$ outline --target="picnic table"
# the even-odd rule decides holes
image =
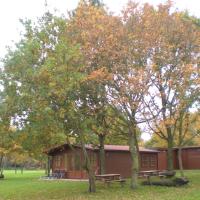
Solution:
[[[120,186],[123,186],[126,180],[121,178],[121,175],[119,174],[102,174],[100,175],[95,175],[96,180],[101,181],[107,184],[108,185],[110,185],[110,183],[114,182],[118,182],[122,185]]]
[[[149,170],[145,171],[140,171],[139,174],[141,175],[145,175],[154,176],[159,175],[159,172],[161,171],[157,170]]]
[[[140,171],[138,175],[140,175],[137,177],[143,178],[147,178],[148,182],[151,183],[151,177],[156,176],[162,179],[163,178],[166,176],[160,173],[162,171],[156,170],[149,170],[147,171]]]

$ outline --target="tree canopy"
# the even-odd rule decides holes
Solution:
[[[84,144],[93,143],[100,146],[101,157],[101,172],[104,173],[104,143],[129,144],[132,162],[131,171],[131,188],[135,189],[137,185],[137,179],[139,168],[139,148],[141,132],[139,127],[145,124],[153,135],[152,141],[158,141],[163,140],[168,149],[168,169],[172,171],[172,149],[175,144],[182,145],[193,133],[197,125],[193,125],[193,132],[186,129],[189,120],[196,121],[188,118],[191,108],[198,108],[199,104],[200,78],[199,58],[200,36],[199,19],[192,17],[186,12],[172,11],[172,5],[171,1],[161,4],[157,8],[147,3],[143,5],[133,2],[129,2],[119,17],[115,16],[106,9],[101,1],[86,1],[82,0],[72,14],[67,17],[59,17],[47,11],[35,24],[29,20],[21,20],[26,31],[14,50],[10,49],[3,60],[4,64],[1,73],[0,82],[3,87],[0,98],[0,165],[3,156],[14,148],[23,149],[25,153],[39,158],[44,150],[58,144],[66,142],[80,144],[84,153],[85,164],[89,177],[89,191],[94,193],[95,189],[94,173]]]

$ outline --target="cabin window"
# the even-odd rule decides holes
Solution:
[[[157,160],[155,155],[142,155],[141,160],[141,166],[144,168],[153,168],[157,166]]]
[[[55,165],[56,167],[60,167],[61,163],[61,157],[59,156],[55,156]]]
[[[149,157],[145,155],[143,155],[142,158],[142,164],[141,162],[142,166],[142,167],[147,168],[145,167],[149,167]]]
[[[73,152],[74,153],[70,153],[66,154],[65,158],[66,162],[65,164],[65,168],[67,168],[67,170],[71,171],[78,170],[76,171],[81,170],[81,158],[79,153]]]
[[[91,166],[94,167],[96,166],[96,154],[92,153],[91,152],[90,157]]]
[[[151,156],[150,159],[150,166],[152,167],[156,167],[157,163],[156,157],[155,156]]]
[[[78,153],[75,153],[74,157],[75,155],[74,162],[74,166],[75,170],[81,170],[81,162],[80,155]]]
[[[68,154],[68,170],[72,171],[73,169],[73,156],[70,152],[70,154]]]
[[[68,157],[66,152],[64,155],[64,167],[67,171],[68,167]]]

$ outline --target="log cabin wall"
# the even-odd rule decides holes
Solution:
[[[72,179],[83,179],[87,178],[87,173],[85,169],[84,168],[84,159],[82,151],[80,148],[72,148],[74,149],[68,148],[66,148],[61,151],[54,152],[52,156],[52,172],[54,173],[58,171],[66,172],[65,173],[65,178]],[[98,166],[98,157],[96,152],[89,150],[87,150],[92,164],[95,171]]]
[[[183,147],[182,151],[182,155],[183,169],[188,170],[196,169],[200,169],[200,147],[198,146],[196,147]],[[158,154],[158,169],[161,170],[166,170],[167,168],[167,150],[162,149],[158,149],[161,151]],[[178,149],[176,148],[174,148],[173,153],[173,161],[174,169],[179,169],[178,156]]]
[[[111,174],[116,173],[121,175],[122,177],[127,178],[131,176],[131,159],[130,152],[128,151],[106,151],[105,161],[105,165],[106,173]],[[158,153],[154,152],[148,152],[150,153],[144,152],[140,152],[140,157],[139,155],[140,161],[140,169],[141,171],[148,170],[158,170]]]
[[[183,168],[187,170],[192,169],[200,169],[200,147],[191,147],[189,148],[183,148],[182,151],[182,156]],[[178,160],[178,150],[174,150],[177,158],[177,160],[178,161],[174,162],[174,167],[175,165],[176,169],[179,169]]]
[[[130,153],[128,152],[109,151],[108,151],[107,150],[105,157],[105,169],[106,173],[111,174],[121,174],[122,177],[127,178],[125,177],[130,177],[131,171],[131,160]]]
[[[166,170],[167,168],[167,155],[166,151],[160,151],[158,154],[158,170]]]
[[[84,168],[84,159],[83,154],[81,148],[76,146],[72,148],[69,147],[69,145],[64,145],[57,148],[52,149],[49,153],[52,157],[52,172],[61,171],[65,171],[65,178],[74,179],[80,179],[87,178],[87,174]],[[114,173],[121,174],[122,177],[126,178],[131,176],[131,158],[130,153],[127,146],[123,146],[107,145],[105,151],[105,173],[109,173],[113,174]],[[140,151],[139,161],[140,165],[140,170],[144,171],[147,170],[158,170],[159,168],[158,155],[159,151],[149,150],[148,149]],[[92,163],[94,172],[98,175],[100,173],[99,168],[100,170],[99,153],[98,149],[94,149],[90,148],[87,148],[88,154]]]

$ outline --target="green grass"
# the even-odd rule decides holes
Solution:
[[[45,173],[41,171],[25,171],[23,175],[19,173],[15,175],[13,171],[6,171],[5,173],[6,179],[0,181],[0,200],[73,200],[114,200],[112,199],[120,200],[130,199],[131,200],[200,200],[200,171],[188,171],[186,174],[190,181],[190,185],[178,188],[173,188],[153,186],[140,186],[137,190],[133,191],[129,189],[129,183],[127,182],[126,186],[121,188],[120,184],[116,183],[108,187],[100,183],[97,184],[97,191],[95,194],[91,194],[87,193],[87,188],[88,186],[86,182],[79,182],[57,181],[49,181],[39,180],[39,177]]]

